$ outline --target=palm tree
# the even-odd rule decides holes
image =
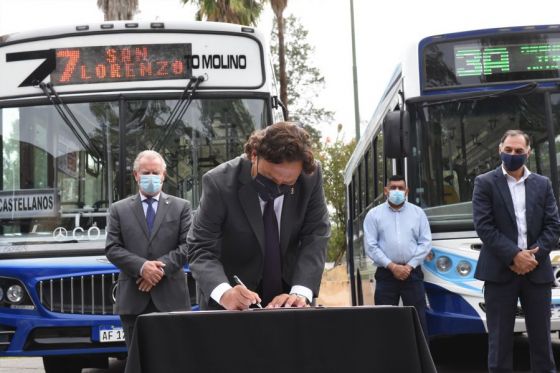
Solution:
[[[205,18],[209,21],[216,21],[250,25],[255,25],[263,8],[263,4],[268,0],[180,0],[185,4],[189,2],[198,5],[198,9],[196,19],[201,20]],[[278,32],[279,75],[280,85],[280,100],[287,106],[288,102],[287,87],[287,80],[285,54],[284,29],[284,22],[283,13],[287,5],[288,0],[270,0],[271,5],[277,22]]]
[[[138,6],[138,0],[97,0],[97,6],[104,12],[104,21],[117,20],[131,20],[137,12]]]
[[[198,6],[198,10],[196,16],[196,20],[202,20],[233,23],[244,25],[256,25],[261,12],[262,12],[264,0],[180,0],[185,4],[192,3]]]
[[[283,12],[287,6],[288,0],[270,0],[271,5],[276,19],[278,40],[279,84],[280,82],[280,99],[288,109],[287,83],[286,64],[285,58],[284,23]],[[289,112],[286,108],[286,114]]]

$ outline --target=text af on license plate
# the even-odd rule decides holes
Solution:
[[[123,328],[121,327],[105,327],[103,326],[99,328],[99,341],[102,342],[120,342],[125,341]]]

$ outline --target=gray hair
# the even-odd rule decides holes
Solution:
[[[156,158],[160,160],[163,166],[163,169],[165,172],[166,168],[166,164],[162,156],[157,152],[153,150],[144,150],[138,154],[133,164],[133,171],[137,172],[139,169],[140,164],[140,160],[145,157],[146,157],[150,159],[156,159]]]

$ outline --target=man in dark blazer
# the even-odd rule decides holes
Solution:
[[[130,346],[135,321],[138,315],[153,312],[181,311],[191,309],[183,268],[187,260],[186,238],[191,222],[191,209],[188,201],[163,193],[161,189],[165,176],[165,162],[159,153],[148,150],[140,153],[134,162],[133,169],[135,179],[139,186],[139,193],[112,204],[110,210],[105,252],[108,259],[120,270],[116,298],[116,311],[120,316],[125,334],[126,344]]]
[[[529,339],[532,372],[556,372],[551,343],[550,325],[551,309],[551,286],[554,279],[549,253],[557,247],[560,233],[560,224],[556,201],[550,180],[543,176],[530,172],[524,165],[530,155],[530,140],[528,135],[518,130],[508,130],[502,138],[498,149],[503,164],[495,170],[479,176],[475,180],[473,196],[473,217],[476,230],[483,243],[475,274],[476,278],[485,281],[484,293],[489,341],[488,367],[490,372],[512,372],[513,327],[519,298],[522,306]]]
[[[245,154],[221,165],[203,175],[203,194],[188,237],[189,266],[200,290],[199,300],[202,309],[245,309],[262,301],[264,307],[305,307],[318,295],[330,231],[329,218],[323,191],[321,171],[313,158],[309,135],[296,124],[280,122],[253,133],[245,145]],[[234,276],[243,281],[235,283]]]

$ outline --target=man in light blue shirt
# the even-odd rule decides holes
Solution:
[[[374,299],[376,305],[398,305],[401,298],[404,306],[415,306],[424,332],[427,337],[427,329],[425,313],[426,308],[425,291],[423,280],[423,274],[420,266],[430,249],[431,245],[431,234],[427,218],[423,210],[416,205],[406,202],[408,191],[404,178],[399,175],[393,175],[384,190],[387,201],[369,211],[364,219],[364,242],[366,253],[378,267],[375,275],[376,287]]]

